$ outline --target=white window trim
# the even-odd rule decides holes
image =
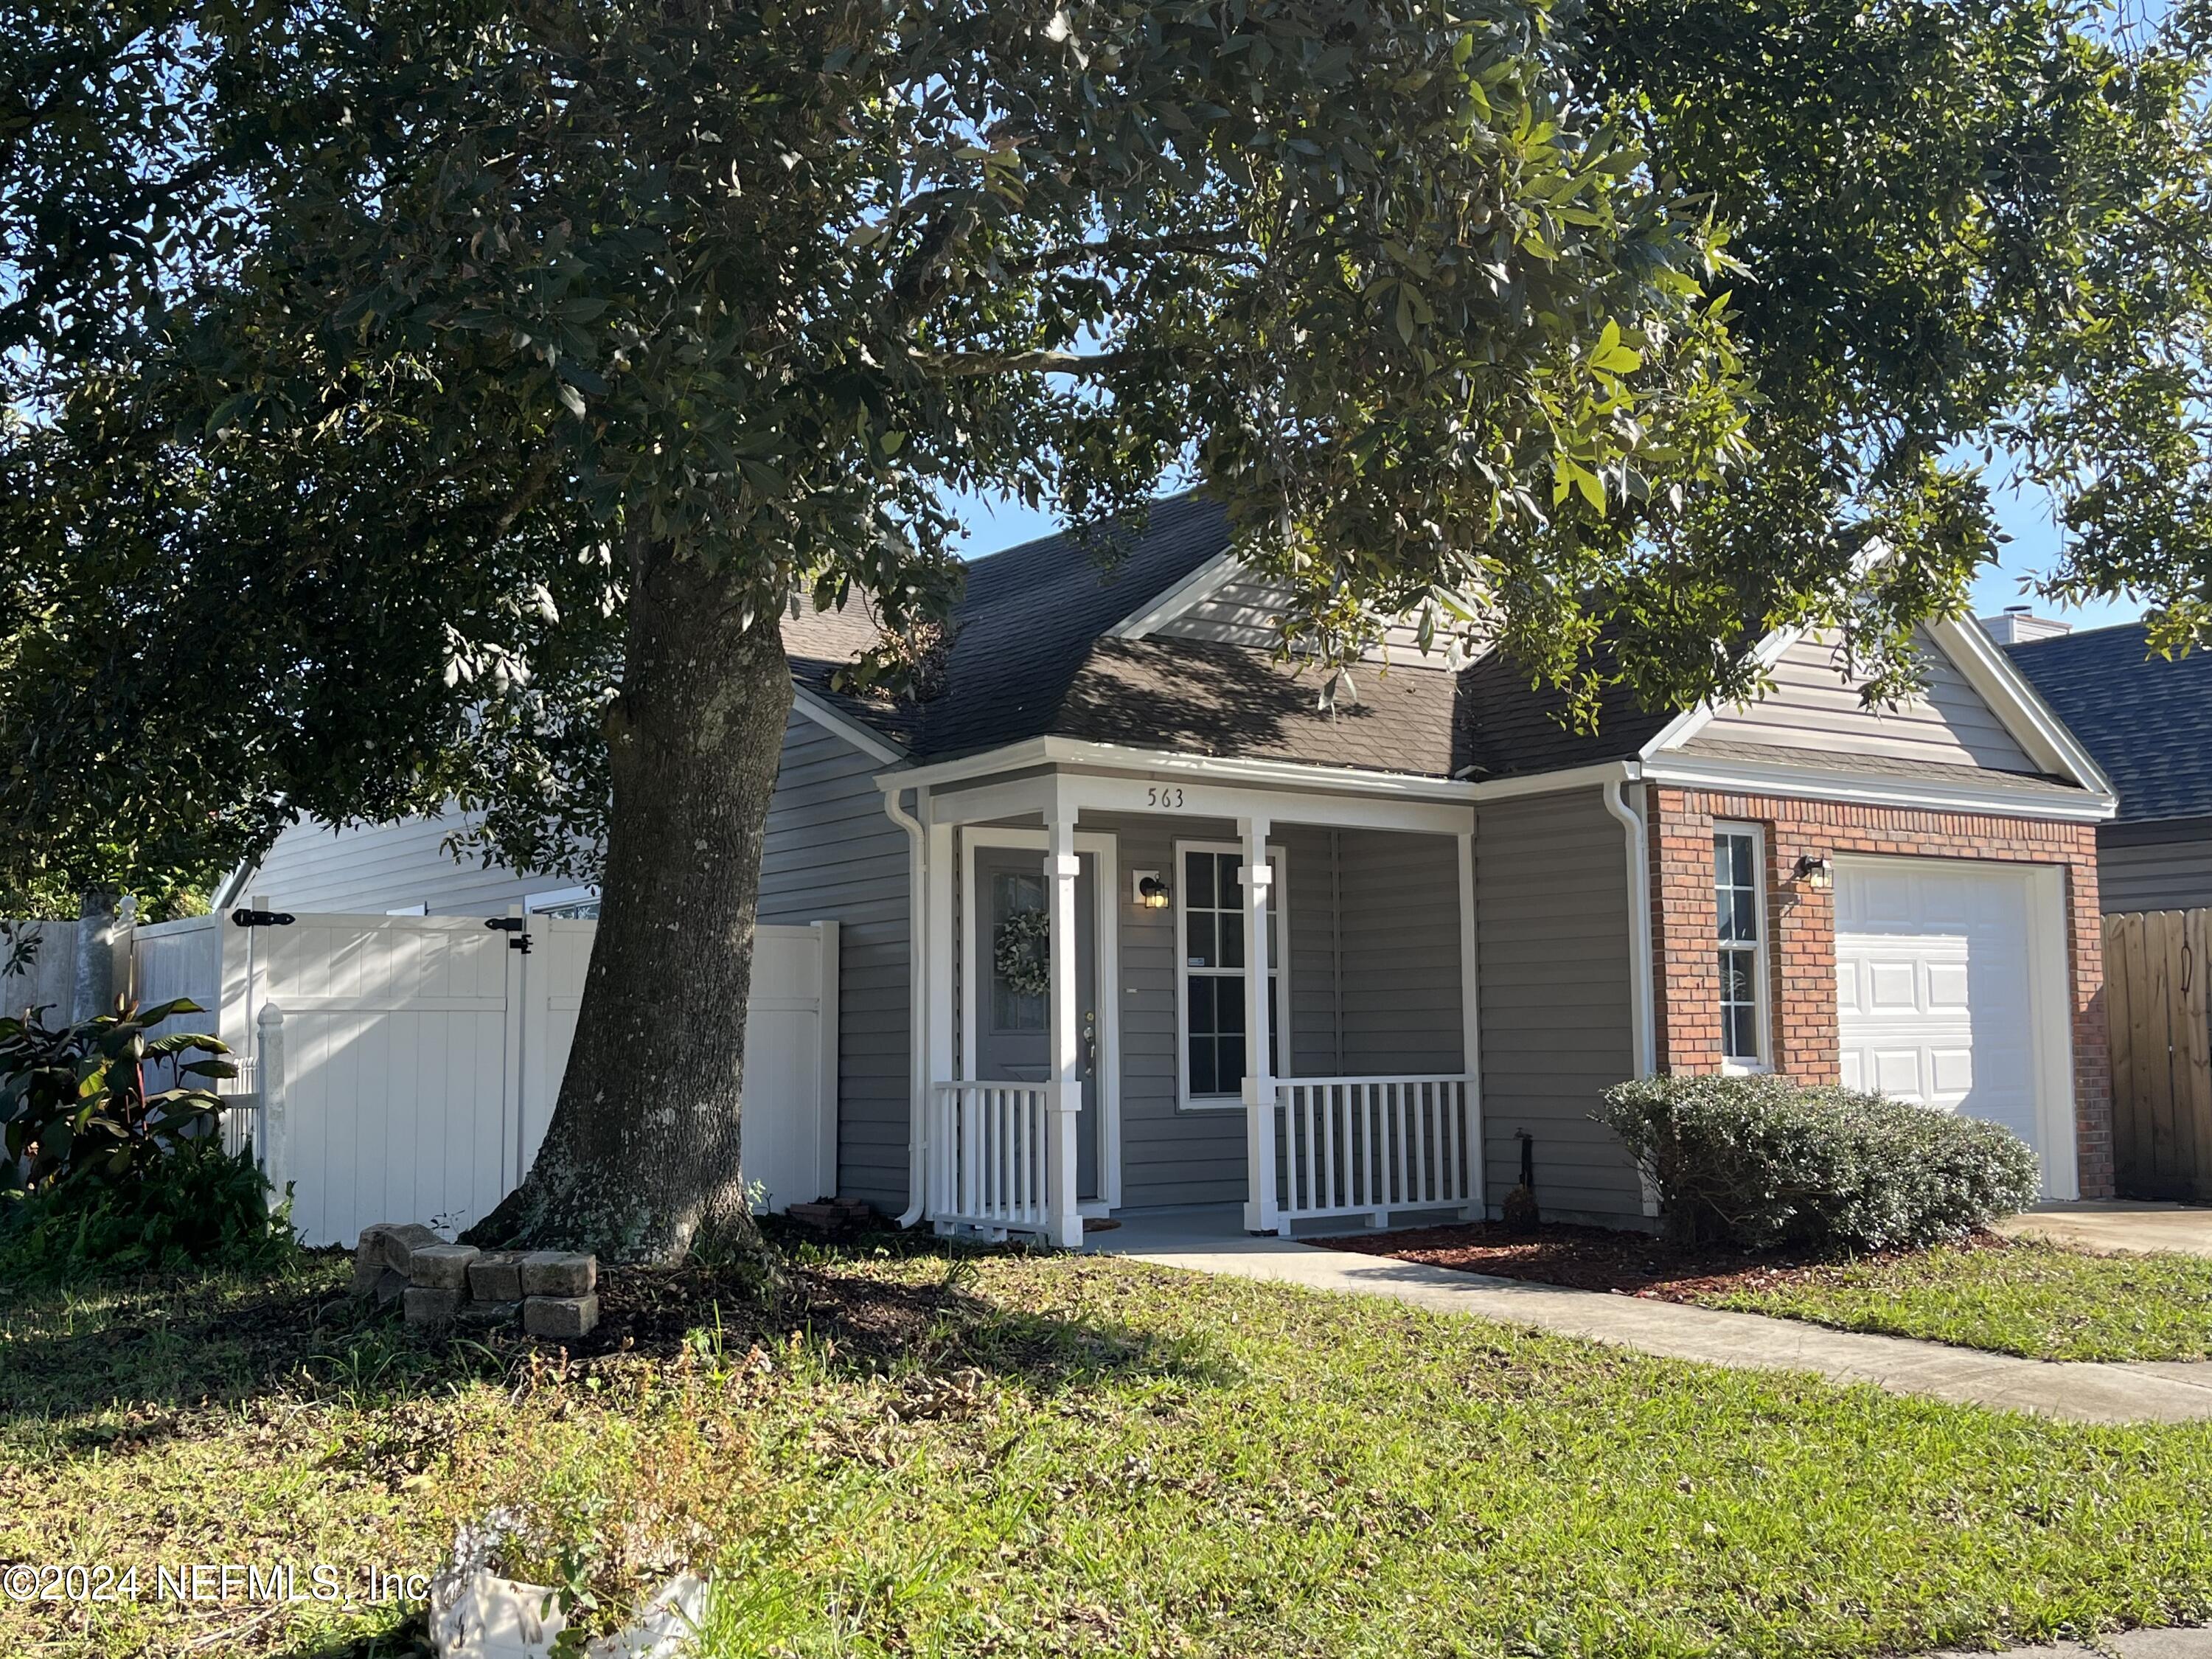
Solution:
[[[1242,1094],[1194,1096],[1189,1088],[1186,852],[1242,854],[1245,849],[1240,842],[1178,840],[1173,843],[1173,878],[1176,946],[1175,978],[1177,1110],[1198,1112],[1243,1110]],[[1291,1075],[1291,957],[1288,925],[1289,897],[1285,848],[1271,841],[1267,853],[1276,899],[1271,920],[1278,966],[1273,970],[1277,986],[1274,1041],[1282,1075]]]
[[[583,902],[598,900],[601,896],[599,888],[595,885],[580,885],[539,891],[526,895],[523,902],[526,914],[535,914],[561,906]]]
[[[1772,1001],[1771,970],[1773,942],[1768,933],[1771,926],[1766,875],[1766,839],[1764,826],[1757,823],[1717,820],[1712,824],[1713,836],[1736,835],[1750,836],[1753,843],[1754,958],[1753,996],[1755,1000],[1758,1057],[1754,1061],[1723,1054],[1723,1073],[1732,1075],[1768,1074],[1774,1069],[1771,1025]],[[1718,936],[1717,902],[1711,947],[1717,955],[1723,945]],[[1708,885],[1717,892],[1717,882]]]

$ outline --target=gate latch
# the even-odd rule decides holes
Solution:
[[[242,907],[232,911],[229,919],[234,925],[242,928],[292,925],[296,918],[290,913],[262,910]]]
[[[488,929],[507,932],[512,935],[507,941],[507,948],[526,954],[531,953],[533,941],[526,930],[526,919],[520,917],[495,917],[486,919],[485,925]]]

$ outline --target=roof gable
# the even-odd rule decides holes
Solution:
[[[1273,651],[1281,641],[1275,621],[1290,606],[1291,596],[1284,583],[1248,570],[1226,553],[1146,613],[1129,619],[1115,631],[1124,638],[1172,638]],[[1417,619],[1403,617],[1387,623],[1379,640],[1362,651],[1362,659],[1374,665],[1451,672],[1466,665],[1455,641],[1438,638],[1432,651],[1422,650]]]
[[[1936,641],[1923,631],[1918,641],[1927,680],[1923,692],[1891,708],[1869,708],[1861,700],[1867,677],[1855,671],[1839,635],[1819,629],[1804,635],[1785,647],[1770,665],[1773,689],[1753,703],[1717,708],[1697,735],[1696,741],[1739,743],[2022,773],[2042,771],[1996,712]]]

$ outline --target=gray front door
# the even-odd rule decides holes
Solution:
[[[980,930],[971,957],[983,985],[975,1012],[976,1054],[974,1074],[978,1079],[1042,1083],[1050,1077],[1049,997],[1017,982],[1010,984],[999,965],[999,945],[1010,918],[1024,914],[1040,915],[1047,908],[1043,852],[1014,848],[980,848],[975,855],[976,903],[970,908]],[[1095,858],[1085,854],[1076,895],[1077,991],[1082,1102],[1078,1139],[1079,1197],[1088,1200],[1099,1196],[1099,1112],[1096,1065],[1098,1031],[1095,929]]]

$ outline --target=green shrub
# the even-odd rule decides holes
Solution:
[[[210,1036],[184,1032],[149,1039],[148,1029],[177,1015],[202,1012],[181,999],[144,1010],[125,1002],[114,1012],[72,1025],[50,1028],[36,1010],[0,1022],[0,1176],[14,1177],[0,1218],[0,1254],[16,1272],[174,1269],[188,1266],[261,1267],[295,1248],[287,1201],[271,1212],[268,1184],[249,1154],[226,1154],[216,1133],[222,1101],[194,1080],[233,1075],[222,1043]],[[148,1061],[173,1065],[179,1086],[149,1093],[143,1074]]]
[[[211,1135],[180,1142],[130,1181],[112,1183],[79,1180],[52,1182],[36,1192],[17,1195],[0,1226],[0,1261],[21,1276],[175,1271],[195,1267],[258,1269],[277,1266],[297,1252],[289,1195],[272,1209],[270,1187],[248,1148],[230,1154]]]
[[[1807,1087],[1776,1077],[1668,1076],[1624,1083],[1607,1091],[1599,1119],[1619,1133],[1659,1194],[1669,1236],[1686,1243],[1732,1243],[1753,1250],[1794,1245],[1852,1251],[1920,1246],[1957,1237],[2027,1206],[2039,1193],[2040,1173],[2033,1151],[2002,1126],[1838,1087]]]
[[[143,1070],[147,1060],[171,1062],[179,1079],[234,1076],[225,1044],[208,1035],[174,1032],[149,1041],[148,1030],[176,1015],[204,1012],[190,1000],[179,999],[145,1009],[125,1001],[114,1012],[59,1028],[46,1025],[38,1009],[0,1020],[0,1118],[7,1155],[21,1168],[23,1190],[31,1193],[68,1181],[127,1186],[179,1145],[211,1132],[222,1102],[204,1087],[189,1083],[149,1095]]]

